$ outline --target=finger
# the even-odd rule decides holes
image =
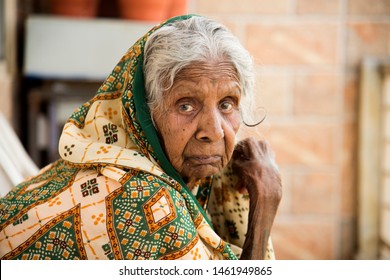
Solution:
[[[248,138],[239,142],[236,146],[233,154],[233,158],[237,160],[250,160],[256,158],[257,149],[256,147],[256,143],[257,141],[252,138]]]
[[[246,150],[245,146],[244,141],[240,141],[235,147],[234,151],[233,152],[232,158],[237,161],[238,160],[243,160],[249,157],[246,154]]]

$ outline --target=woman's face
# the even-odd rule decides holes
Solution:
[[[152,113],[167,156],[173,166],[186,181],[191,181],[203,178],[214,174],[221,170],[229,161],[233,152],[235,143],[235,136],[241,123],[239,110],[241,91],[234,67],[230,63],[222,62],[223,63],[197,64],[182,70],[177,76],[171,89],[164,93],[163,105]]]

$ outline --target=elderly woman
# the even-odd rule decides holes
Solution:
[[[266,143],[250,138],[235,144],[235,138],[247,110],[245,107],[252,93],[252,61],[247,52],[227,29],[215,21],[202,17],[191,15],[173,18],[154,28],[129,49],[97,92],[94,98],[77,109],[66,123],[59,144],[61,159],[46,167],[36,176],[22,183],[0,201],[0,255],[2,259],[259,259],[274,258],[270,236],[270,232],[281,196],[281,180],[270,149]]]

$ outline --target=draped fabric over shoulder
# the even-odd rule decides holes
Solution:
[[[206,178],[193,188],[189,189],[167,159],[161,146],[146,103],[143,73],[143,48],[148,36],[163,25],[192,17],[188,15],[171,19],[154,28],[136,42],[125,54],[91,100],[79,107],[68,120],[64,127],[59,144],[60,159],[41,170],[37,176],[29,178],[0,200],[0,258],[5,259],[159,259],[163,260],[182,259],[238,259],[245,236],[249,201],[248,196],[235,190],[236,179],[228,166],[221,173],[211,178]],[[266,257],[273,258],[272,246],[270,242]]]

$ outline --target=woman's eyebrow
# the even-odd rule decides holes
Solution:
[[[191,82],[191,84],[181,85],[175,87],[175,86],[172,88],[168,94],[169,94],[172,96],[194,96],[199,95],[200,90],[199,89],[195,82]]]
[[[228,85],[225,92],[228,94],[226,95],[234,95],[240,97],[242,94],[242,89],[239,83],[235,83],[231,85]]]

